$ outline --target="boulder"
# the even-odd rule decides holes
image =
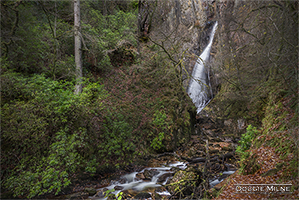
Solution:
[[[117,190],[121,190],[125,187],[121,186],[115,186],[114,189]]]
[[[134,198],[135,199],[147,199],[151,198],[151,194],[150,194],[146,192],[141,192],[137,194]]]
[[[158,174],[160,173],[158,171],[150,170],[144,170],[144,173],[143,174],[145,178],[145,180],[151,180],[153,176],[157,175]]]
[[[145,179],[145,177],[143,173],[138,173],[137,175],[136,173],[136,178],[141,179]]]
[[[131,189],[123,191],[122,198],[125,199],[134,199],[137,194],[139,194],[134,190]]]
[[[189,168],[186,170],[181,170],[175,173],[174,177],[173,177],[168,185],[167,189],[172,195],[177,196],[186,197],[192,194],[194,187],[199,185],[201,181],[201,172],[198,170],[194,168]]]
[[[174,173],[170,172],[168,173],[166,173],[160,176],[158,180],[158,183],[162,183],[161,184],[165,182],[167,179],[168,178],[172,176],[173,176]],[[169,181],[170,180],[166,181],[169,182]]]

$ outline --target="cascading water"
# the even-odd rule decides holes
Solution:
[[[197,61],[193,69],[192,76],[192,77],[189,84],[188,91],[187,91],[190,97],[197,108],[197,113],[198,113],[206,106],[209,101],[209,92],[208,88],[210,87],[210,84],[207,78],[207,75],[206,70],[204,65],[205,65],[209,58],[211,48],[214,36],[218,23],[219,22],[215,22],[211,33],[209,42],[205,49],[200,56]]]
[[[170,170],[174,167],[183,170],[187,168],[186,163],[181,162],[177,162],[164,166],[158,167],[154,167],[146,168],[139,172],[135,172],[128,174],[127,174],[122,177],[125,181],[126,182],[122,183],[118,181],[114,181],[107,187],[105,187],[109,190],[110,190],[115,189],[114,191],[110,193],[117,195],[119,192],[131,189],[132,190],[138,191],[142,191],[148,188],[152,188],[161,187],[161,186],[166,184],[168,180],[172,176],[173,172]],[[150,181],[145,181],[138,178],[137,179],[137,174],[144,173],[146,169],[148,171],[152,170],[156,172],[156,173],[152,178]],[[163,191],[165,192],[157,192],[158,194],[167,196],[172,195],[167,191]],[[166,180],[162,182],[158,180],[165,174],[169,175],[166,179]],[[88,197],[91,199],[96,199],[105,200],[108,198],[99,198],[95,197],[98,195],[96,195],[92,197]],[[114,188],[122,188],[120,189],[116,189]]]

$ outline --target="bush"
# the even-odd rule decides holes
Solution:
[[[103,126],[104,128],[103,133],[101,136],[102,142],[98,146],[99,150],[98,152],[106,166],[109,166],[109,164],[113,164],[113,162],[117,161],[116,166],[118,169],[122,165],[128,164],[133,161],[133,156],[134,158],[136,152],[136,147],[134,143],[132,132],[132,128],[125,118],[122,114],[118,113],[120,111],[109,111],[107,115],[104,118],[104,122]]]
[[[239,155],[240,156],[240,160],[239,162],[241,166],[240,172],[241,171],[242,173],[244,169],[247,165],[247,162],[250,155],[250,153],[248,150],[250,149],[252,142],[256,136],[258,132],[256,127],[249,125],[246,130],[247,130],[245,134],[242,134],[241,140],[237,143],[239,143],[239,146],[237,146],[236,151]]]
[[[169,125],[173,122],[170,122],[168,121],[166,113],[165,114],[164,110],[156,110],[156,111],[153,116],[153,122],[152,120],[153,129],[156,129],[157,131],[157,136],[153,139],[151,143],[151,147],[156,150],[159,150],[164,148],[164,146],[163,141],[165,137],[165,133],[166,133],[171,130],[169,130]],[[162,105],[160,109],[164,108]]]
[[[236,152],[240,153],[241,154],[242,154],[251,147],[252,141],[253,141],[255,137],[258,132],[256,128],[257,127],[251,127],[253,126],[249,125],[246,130],[248,131],[244,134],[242,134],[241,140],[237,143],[241,144],[237,147]]]
[[[15,196],[24,195],[30,198],[47,193],[52,192],[58,193],[63,188],[70,184],[72,174],[82,171],[94,173],[102,157],[96,156],[96,146],[98,145],[93,142],[99,138],[98,125],[94,119],[100,117],[103,107],[100,101],[106,97],[106,93],[101,84],[85,82],[83,92],[79,95],[75,95],[73,91],[74,85],[70,82],[54,81],[41,75],[35,75],[31,77],[23,77],[21,74],[8,72],[3,74],[1,78],[5,79],[4,90],[4,104],[1,111],[2,123],[1,137],[2,143],[2,168],[1,175],[3,177],[4,186],[13,191]],[[8,94],[11,90],[17,92],[12,95]]]

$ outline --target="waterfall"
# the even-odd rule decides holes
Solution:
[[[192,77],[189,84],[188,90],[188,94],[197,108],[197,113],[198,113],[206,106],[210,99],[209,100],[209,95],[210,91],[207,89],[211,86],[207,77],[208,72],[207,74],[204,64],[205,65],[209,59],[210,52],[214,36],[218,23],[219,22],[216,22],[213,27],[212,31],[209,37],[210,37],[208,45],[206,47],[198,59],[193,69],[192,73]]]

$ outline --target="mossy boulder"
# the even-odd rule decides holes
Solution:
[[[186,197],[192,194],[194,187],[196,187],[200,184],[201,180],[201,171],[198,170],[194,168],[190,168],[186,170],[181,170],[175,173],[174,177],[172,179],[169,184],[168,183],[167,189],[171,194],[175,196]]]

